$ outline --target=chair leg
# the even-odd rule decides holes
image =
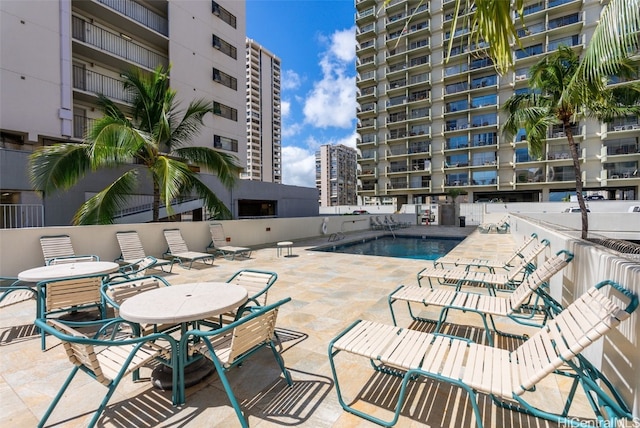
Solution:
[[[286,369],[284,363],[280,354],[276,349],[275,347],[275,343],[271,340],[269,345],[268,345],[271,349],[278,364],[289,386],[292,386],[292,380],[290,374]]]
[[[79,366],[74,366],[74,367],[65,381],[54,399],[38,424],[38,428],[43,427],[60,400],[64,394],[64,393],[79,369]]]

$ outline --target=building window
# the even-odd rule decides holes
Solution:
[[[213,39],[212,44],[215,49],[219,50],[234,59],[237,59],[237,48],[219,37],[213,34],[212,39]]]
[[[237,29],[237,21],[236,16],[232,14],[227,10],[214,1],[212,1],[212,13],[217,16],[223,21],[230,25],[230,26]]]
[[[217,82],[234,90],[237,90],[237,80],[236,78],[217,69],[213,67],[213,80]]]
[[[237,121],[238,116],[237,109],[227,106],[218,102],[214,102],[213,109],[213,114],[235,121]]]
[[[214,148],[219,149],[235,152],[238,152],[238,141],[234,139],[229,138],[218,135],[214,135]]]

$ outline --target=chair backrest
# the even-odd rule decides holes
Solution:
[[[39,286],[44,283],[46,287],[45,300],[45,312],[50,312],[62,309],[70,308],[75,306],[94,305],[100,305],[102,302],[102,297],[100,289],[102,282],[102,276],[91,276],[78,278],[51,281],[39,283]]]
[[[116,232],[116,236],[121,252],[121,259],[130,261],[144,259],[146,255],[138,234],[136,231],[128,231],[124,232]]]
[[[564,268],[574,258],[573,254],[565,250],[561,250],[556,254],[548,259],[535,270],[526,277],[523,281],[513,292],[509,297],[511,308],[517,309],[528,300],[532,293],[536,291],[540,287],[549,281],[551,277]]]
[[[163,232],[169,248],[169,252],[172,254],[177,254],[181,253],[190,252],[183,238],[179,229],[167,229],[163,231]]]
[[[516,259],[520,258],[521,260],[525,258],[523,253],[531,243],[536,240],[538,236],[536,233],[532,233],[530,237],[526,239],[522,245],[516,249],[509,259],[504,263],[507,265],[511,265]]]
[[[62,257],[70,257],[75,255],[71,240],[71,238],[67,235],[59,235],[55,236],[43,236],[40,238],[40,242],[44,258],[45,264],[48,264],[50,260]]]
[[[169,285],[167,282],[158,277],[152,276],[148,276],[125,281],[105,284],[103,288],[105,293],[109,299],[119,307],[124,301],[140,293],[150,290]]]
[[[249,269],[245,269],[237,272],[228,280],[226,282],[242,286],[247,289],[249,300],[252,301],[261,306],[266,306],[267,300],[268,290],[271,286],[276,281],[278,276],[275,272],[262,271]]]
[[[102,384],[108,386],[111,380],[104,374],[93,345],[89,343],[78,343],[67,340],[62,336],[56,335],[61,340],[69,361],[76,366],[83,366],[94,374],[96,380]],[[76,338],[89,339],[87,336],[64,324],[55,320],[48,319],[46,323],[64,335],[71,336]]]
[[[226,236],[222,224],[218,223],[211,223],[210,226],[210,231],[213,244],[214,247],[220,247],[226,245]]]
[[[600,283],[590,289],[551,320],[534,335],[511,353],[511,360],[516,359],[523,367],[520,373],[520,388],[514,392],[521,394],[532,387],[544,377],[579,355],[586,347],[597,340],[627,318],[638,307],[638,296],[632,293],[613,281],[608,280]],[[617,303],[623,301],[621,297],[629,301],[627,306],[623,308]],[[606,286],[611,286],[611,291],[608,295],[601,289]],[[612,300],[613,290],[618,291]]]
[[[236,359],[257,346],[261,345],[273,339],[274,335],[278,309],[278,305],[276,307],[266,310],[259,315],[254,317],[243,318],[245,321],[236,326],[233,331],[229,354],[228,364],[233,363]]]

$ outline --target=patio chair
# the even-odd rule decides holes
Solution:
[[[527,248],[537,240],[537,234],[533,233],[521,246],[516,249],[508,259],[500,260],[495,260],[476,258],[465,258],[446,256],[434,260],[434,267],[446,268],[446,265],[452,265],[456,267],[463,267],[468,269],[472,267],[481,268],[485,268],[494,273],[496,269],[500,269],[509,270],[524,263],[533,263],[538,255],[549,245],[549,241],[545,239],[535,245],[531,248]]]
[[[179,229],[165,229],[163,232],[168,245],[168,250],[162,255],[173,257],[181,266],[186,268],[183,263],[183,261],[188,261],[189,265],[187,269],[191,269],[194,262],[198,261],[206,264],[208,260],[212,266],[213,265],[214,255],[207,253],[197,252],[189,250],[183,238]]]
[[[0,308],[7,307],[31,299],[36,300],[37,294],[36,289],[22,284],[22,283],[18,278],[12,277],[0,277]]]
[[[132,264],[147,257],[137,232],[135,231],[124,231],[120,232],[116,232],[116,237],[122,254],[114,261]],[[156,262],[153,266],[153,268],[159,268],[163,271],[165,271],[165,266],[169,266],[168,272],[171,273],[174,264],[177,260],[168,260],[156,258]]]
[[[121,319],[105,320],[99,323],[64,323],[54,320],[46,320],[36,319],[36,324],[41,330],[60,339],[70,361],[74,367],[39,422],[38,427],[43,427],[64,394],[78,400],[86,400],[87,396],[79,389],[66,392],[74,377],[80,370],[108,388],[107,392],[87,426],[94,427],[123,377],[132,373],[134,381],[139,381],[139,368],[159,358],[163,364],[175,366],[176,361],[171,361],[172,356],[176,355],[176,342],[171,336],[160,333],[142,337],[135,337],[121,330],[122,324],[128,324],[128,331],[135,329],[135,324],[130,324]],[[88,337],[73,327],[85,327],[89,325],[102,325],[94,337]],[[176,386],[173,391],[172,400],[177,405],[177,367],[174,367],[173,381]],[[160,345],[159,342],[167,343],[166,347]]]
[[[99,309],[101,318],[105,318],[106,313],[101,293],[101,287],[103,279],[106,275],[102,274],[66,279],[62,279],[42,281],[37,284],[37,319],[45,321],[52,315],[60,315],[66,313],[75,313],[80,309],[95,308]],[[46,336],[44,330],[41,333],[41,346],[42,350],[46,350]]]
[[[287,383],[291,386],[292,382],[290,375],[286,369],[283,360],[274,343],[276,320],[279,307],[292,299],[286,298],[239,319],[231,324],[216,330],[205,331],[199,330],[191,330],[185,333],[180,340],[179,347],[181,359],[179,366],[180,373],[178,378],[183,379],[185,367],[189,362],[188,358],[195,350],[210,359],[214,364],[223,386],[240,422],[243,427],[249,426],[236,399],[226,374],[230,369],[241,364],[249,357],[265,346],[270,348]],[[181,382],[180,397],[184,397],[184,386]]]
[[[43,236],[40,238],[40,242],[44,258],[45,265],[67,263],[72,263],[90,261],[99,261],[99,257],[96,255],[76,255],[72,245],[71,238],[67,235],[59,235],[55,236]]]
[[[122,266],[118,269],[118,273],[110,276],[109,281],[112,281],[122,279],[131,279],[143,277],[147,274],[147,270],[153,267],[157,264],[157,258],[150,256],[143,257],[144,258],[129,264]]]
[[[388,301],[394,325],[397,325],[393,305],[397,301],[406,301],[409,313],[413,320],[427,322],[434,322],[433,320],[422,318],[413,314],[410,303],[441,307],[440,313],[435,330],[437,334],[446,320],[450,310],[476,313],[481,317],[489,345],[493,344],[491,331],[504,336],[511,337],[515,335],[505,333],[497,329],[493,316],[507,317],[522,325],[542,327],[553,314],[556,307],[552,302],[549,306],[546,294],[542,299],[537,293],[540,287],[548,287],[548,281],[572,261],[574,255],[566,250],[562,250],[547,260],[527,277],[509,296],[505,297],[446,289],[436,289],[411,286],[400,286],[390,294]],[[536,301],[533,305],[529,304],[533,296],[537,296]],[[535,319],[535,315],[542,315],[542,319]],[[491,329],[487,322],[487,316],[491,325]],[[541,304],[536,303],[541,300]]]
[[[115,280],[112,277],[109,282],[103,284],[101,288],[101,293],[104,299],[105,304],[113,308],[115,317],[119,317],[119,308],[124,301],[140,293],[170,285],[166,280],[160,277],[150,275],[131,279],[119,278]],[[146,335],[158,332],[164,332],[171,329],[180,327],[180,324],[155,325],[153,324],[140,324],[141,334]]]
[[[223,225],[219,223],[213,223],[209,225],[212,240],[206,250],[214,254],[219,254],[229,260],[234,260],[236,256],[247,258],[250,258],[252,250],[249,248],[232,246],[226,245],[226,236],[224,232]]]
[[[244,269],[237,272],[229,278],[226,282],[244,287],[248,293],[248,299],[238,310],[219,315],[219,320],[214,321],[222,325],[229,324],[243,316],[245,312],[252,312],[258,310],[262,307],[267,305],[268,290],[274,284],[278,277],[277,273],[268,271],[249,269]],[[207,320],[213,322],[213,320]]]
[[[633,419],[631,411],[609,380],[580,353],[626,319],[638,306],[638,296],[613,281],[603,281],[590,289],[512,352],[445,335],[428,333],[361,320],[356,321],[329,343],[329,360],[339,401],[344,410],[381,425],[394,426],[402,410],[409,381],[424,377],[462,388],[469,396],[477,426],[482,427],[482,417],[478,401],[478,394],[486,394],[499,406],[556,422],[561,426],[579,426],[580,421],[569,413],[578,386],[582,386],[597,420],[596,425],[618,425],[612,422],[622,418]],[[386,421],[346,404],[342,396],[334,359],[341,352],[368,358],[375,370],[401,377],[402,382],[392,420]],[[529,402],[525,393],[534,390],[540,381],[551,375],[566,376],[573,382],[561,412],[542,409]],[[625,307],[620,304],[628,302]]]

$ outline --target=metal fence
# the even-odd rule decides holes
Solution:
[[[11,228],[42,227],[44,226],[44,209],[43,205],[37,204],[0,204],[0,228],[6,229]]]

